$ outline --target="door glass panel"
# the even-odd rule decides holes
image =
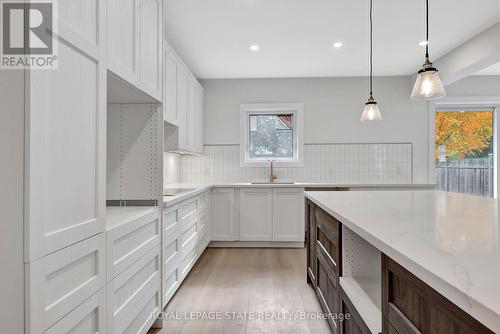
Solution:
[[[444,111],[436,112],[435,131],[435,156],[436,162],[435,177],[438,190],[463,193],[484,196],[493,196],[493,114],[493,110],[479,111],[468,110],[470,111]]]

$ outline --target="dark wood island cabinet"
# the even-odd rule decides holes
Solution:
[[[356,256],[362,257],[366,252],[361,251],[357,254],[350,254],[347,248],[354,238],[354,233],[331,215],[310,200],[306,199],[307,282],[311,284],[325,313],[330,313],[329,322],[332,333],[347,334],[370,334],[380,332],[387,334],[488,334],[493,332],[386,255],[377,250],[378,254],[371,261],[378,269],[378,279],[374,280],[375,288],[365,294],[372,296],[374,314],[367,320],[365,305],[356,290],[344,289],[348,283],[357,280],[349,277],[354,271],[349,262],[358,260],[363,264],[365,259],[355,259]],[[350,257],[345,265],[346,277],[343,283],[345,256]],[[339,321],[338,314],[343,315],[349,314],[348,318]],[[379,322],[379,326],[373,326],[373,317]],[[346,247],[343,255],[343,238],[345,239]],[[363,240],[359,243],[368,243]],[[374,328],[379,328],[374,332]]]

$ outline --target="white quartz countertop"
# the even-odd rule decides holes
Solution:
[[[108,231],[121,225],[142,217],[155,212],[156,211],[160,211],[158,207],[131,206],[124,207],[120,207],[106,207],[106,230]]]
[[[430,190],[402,191],[368,191],[334,192],[318,191],[306,192],[306,197],[340,221],[346,226],[432,287],[458,306],[495,332],[500,333],[500,243],[499,200]]]
[[[249,183],[216,183],[208,184],[186,183],[171,183],[166,185],[163,189],[188,189],[190,190],[174,196],[163,196],[163,203],[168,206],[169,206],[196,195],[212,188],[217,188],[232,187],[236,188],[255,187],[276,187],[299,188],[352,188],[353,190],[370,189],[405,189],[409,188],[424,189],[435,189],[435,184],[418,184],[414,183],[410,184],[365,184],[355,183],[351,184],[329,183],[278,183]]]

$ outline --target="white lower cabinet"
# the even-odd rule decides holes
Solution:
[[[190,271],[207,246],[210,240],[209,230],[210,232],[210,190],[199,195],[189,198],[174,205],[164,208],[163,213],[163,276],[162,280],[163,292],[163,297],[162,306],[165,307]]]
[[[211,223],[211,241],[235,241],[235,188],[217,188],[212,190],[212,200]]]
[[[239,214],[240,235],[239,240],[244,241],[267,241],[272,240],[273,234],[273,217],[272,213],[273,209],[273,190],[269,188],[242,188],[239,192],[239,203],[240,207]]]
[[[162,306],[164,307],[172,297],[179,285],[181,280],[179,267],[180,261],[180,235],[178,230],[175,233],[165,238],[163,244],[163,277],[162,281],[163,297]]]
[[[117,275],[128,267],[144,255],[150,249],[155,245],[160,243],[161,238],[160,209],[152,208],[150,213],[117,226],[107,231],[107,281],[111,281]]]
[[[150,315],[161,312],[162,307],[161,294],[161,251],[160,244],[158,244],[137,261],[121,273],[107,285],[107,323],[108,333],[120,334],[124,333],[131,334],[147,333],[155,319]]]
[[[102,233],[53,253],[36,261],[26,264],[26,332],[34,334],[42,333],[81,304],[105,285],[106,278],[105,255],[105,237]]]
[[[198,252],[198,225],[198,217],[194,217],[193,219],[187,222],[182,226],[181,239],[181,256],[180,267],[181,275],[182,279],[185,278],[194,264],[197,258]]]
[[[45,332],[45,334],[65,334],[69,333],[76,334],[106,334],[106,292],[104,287],[95,294],[89,298],[63,318]]]
[[[304,207],[304,188],[282,187],[242,187],[240,188],[213,188],[212,193],[212,199],[211,240],[225,242],[242,241],[251,246],[251,242],[294,242],[293,247],[300,247],[300,242],[305,242]]]
[[[295,241],[300,242],[305,240],[304,201],[304,191],[302,188],[298,189],[294,188],[275,188],[273,191],[273,241]]]

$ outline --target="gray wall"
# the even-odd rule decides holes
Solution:
[[[446,88],[447,96],[452,97],[456,97],[463,96],[467,97],[472,96],[500,96],[500,76],[470,76],[463,79],[447,86]]]
[[[361,113],[367,98],[368,84],[367,78],[357,78],[339,77],[333,78],[269,79],[236,79],[202,80],[202,84],[205,88],[205,144],[239,144],[239,103],[270,102],[304,102],[304,143],[368,143],[409,142],[414,144],[414,182],[429,182],[429,115],[427,102],[412,102],[409,97],[412,86],[411,77],[385,77],[375,78],[375,97],[379,102],[383,118],[383,122],[360,122]]]

